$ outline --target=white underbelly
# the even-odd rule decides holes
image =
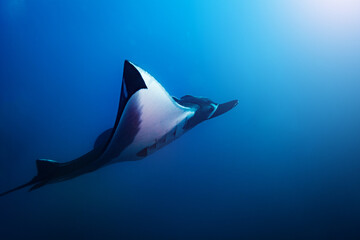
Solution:
[[[120,156],[112,161],[112,163],[125,161],[129,161],[140,160],[155,152],[173,141],[184,134],[184,125],[188,119],[184,119],[173,127],[169,129],[165,134],[149,135],[148,129],[142,129],[137,136],[132,144],[127,147],[120,155]]]
[[[143,158],[156,151],[176,139],[184,133],[184,126],[188,120],[193,116],[194,112],[177,107],[169,98],[166,92],[163,92],[157,89],[163,88],[154,80],[148,89],[141,90],[134,94],[128,105],[135,104],[140,105],[139,109],[141,113],[139,130],[131,144],[124,149],[119,156],[111,160],[111,163],[122,161],[138,160]]]

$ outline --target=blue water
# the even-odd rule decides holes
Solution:
[[[201,124],[173,143],[142,161],[117,164],[66,182],[50,185],[33,192],[19,191],[0,199],[0,239],[14,239],[360,239],[360,96],[360,9],[356,1],[302,1],[175,1],[96,1],[74,0],[49,1],[1,0],[0,6],[0,191],[28,182],[36,174],[35,159],[48,158],[63,162],[71,160],[90,150],[97,136],[114,123],[120,91],[123,61],[129,59],[149,72],[174,96],[189,94],[208,97],[219,103],[239,98],[239,106],[223,116]]]

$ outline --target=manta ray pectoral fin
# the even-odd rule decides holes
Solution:
[[[120,99],[116,120],[114,126],[115,130],[120,120],[125,107],[129,100],[132,96],[134,94],[141,89],[146,89],[147,87],[145,82],[137,68],[136,69],[135,65],[126,60],[125,60],[124,64],[123,77]]]
[[[104,133],[99,136],[95,143],[96,147],[102,147],[102,153],[106,149],[108,145],[114,136],[115,132],[118,127],[120,120],[122,117],[125,108],[131,97],[138,91],[142,89],[147,89],[146,84],[141,74],[135,65],[125,59],[124,66],[122,84],[120,98],[117,115],[115,121],[113,128],[105,131]],[[103,142],[105,139],[105,143]]]

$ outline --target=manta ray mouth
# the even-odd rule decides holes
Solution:
[[[238,100],[234,100],[221,104],[218,105],[216,110],[215,111],[209,119],[211,119],[215,117],[219,116],[227,112],[233,108],[238,104]]]

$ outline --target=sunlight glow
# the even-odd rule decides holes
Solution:
[[[318,32],[320,34],[324,34],[328,36],[335,36],[341,34],[347,35],[359,30],[360,28],[360,0],[304,0],[296,2],[294,10],[302,17],[302,21],[306,22],[307,26]]]

